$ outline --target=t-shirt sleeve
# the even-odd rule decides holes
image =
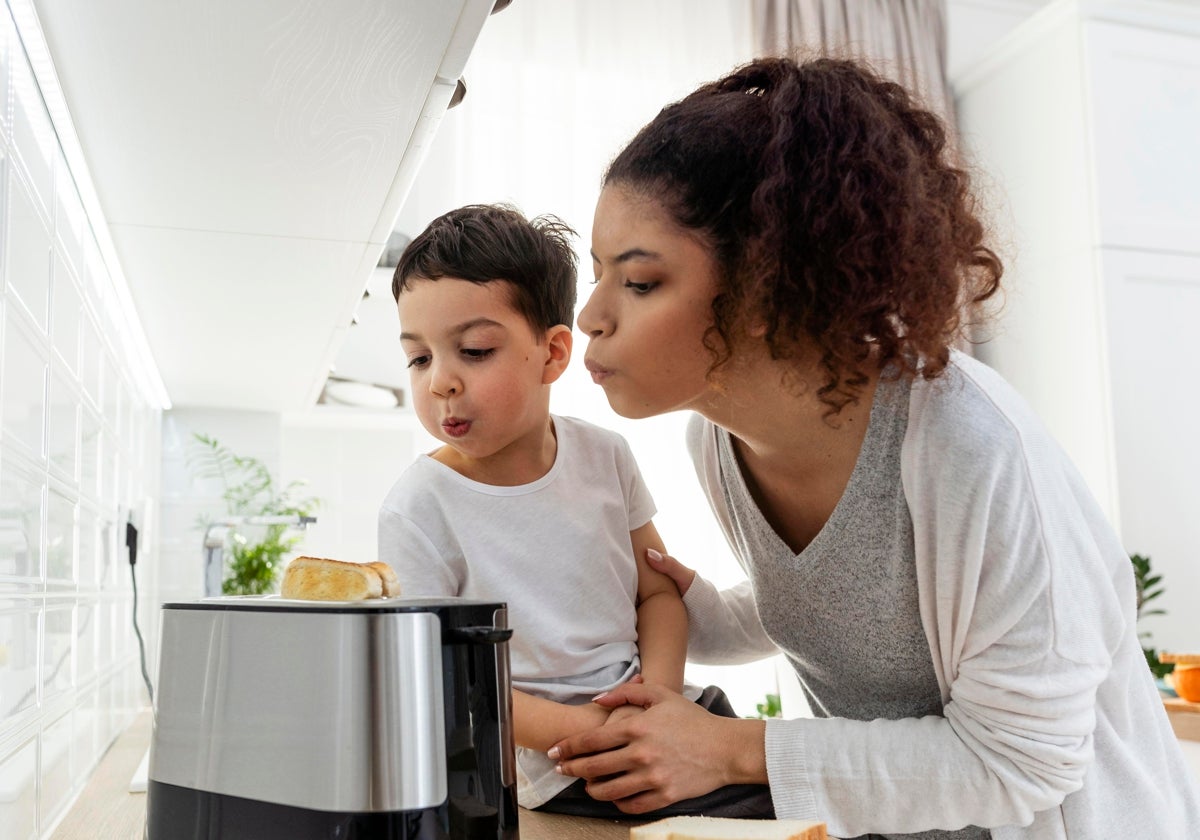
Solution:
[[[616,452],[617,464],[625,497],[630,531],[636,530],[651,521],[656,512],[655,504],[648,488],[645,483],[631,449],[623,437],[617,436],[618,444]]]
[[[447,559],[425,532],[413,519],[383,506],[378,514],[378,558],[389,564],[398,576],[403,594],[407,597],[435,597],[460,595],[462,582]]]

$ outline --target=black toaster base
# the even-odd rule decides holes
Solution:
[[[207,792],[149,780],[147,794],[146,840],[310,840],[518,840],[515,812],[501,816],[475,815],[468,817],[445,804],[420,810],[395,812],[326,812]],[[512,824],[501,827],[501,821]]]

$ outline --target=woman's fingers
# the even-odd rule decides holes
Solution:
[[[640,804],[662,798],[662,793],[657,791],[653,781],[644,774],[631,772],[609,779],[588,782],[586,788],[588,795],[599,801],[611,801],[624,811],[622,805],[636,807]],[[626,811],[631,814],[639,811]],[[653,806],[645,810],[653,810]]]
[[[561,741],[549,750],[547,754],[549,758],[558,762],[560,770],[566,774],[584,778],[595,778],[605,773],[593,772],[587,775],[572,771],[585,766],[591,768],[596,763],[591,759],[582,757],[592,756],[597,760],[604,754],[626,744],[628,739],[623,727],[618,726],[604,726],[579,733]],[[585,765],[585,761],[593,762]]]
[[[656,550],[651,548],[646,550],[646,557],[651,568],[664,574],[671,578],[675,584],[681,597],[685,595],[693,582],[696,574],[694,570],[687,567],[669,555],[664,555]]]
[[[594,698],[593,702],[609,708],[614,708],[624,705],[636,705],[648,708],[657,703],[661,702],[674,693],[664,687],[652,685],[648,686],[643,683],[630,681]]]

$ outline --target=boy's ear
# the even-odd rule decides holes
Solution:
[[[548,385],[556,381],[566,369],[570,359],[573,341],[572,329],[565,325],[557,325],[547,330],[545,336],[547,355],[543,373],[543,384]]]

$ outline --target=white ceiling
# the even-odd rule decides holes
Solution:
[[[350,4],[316,0],[158,0],[35,0],[37,15],[125,278],[173,404],[283,411],[311,406],[340,346],[406,193],[494,0],[356,0]]]

